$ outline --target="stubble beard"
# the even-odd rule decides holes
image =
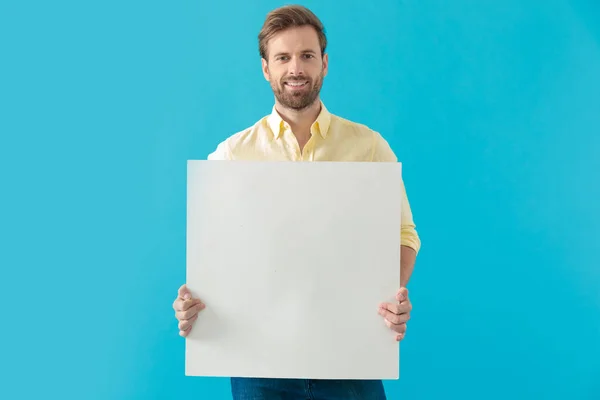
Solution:
[[[321,72],[315,81],[308,77],[297,78],[291,77],[283,78],[277,83],[271,81],[271,87],[276,98],[279,103],[286,108],[298,111],[304,110],[314,104],[320,93],[322,87],[323,77],[323,73]],[[293,80],[307,81],[308,90],[304,90],[294,93],[289,90],[286,90],[285,81],[295,81]]]

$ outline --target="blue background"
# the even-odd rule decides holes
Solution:
[[[322,96],[330,111],[382,132],[404,164],[405,182],[423,245],[410,286],[414,310],[402,351],[401,380],[385,382],[390,399],[600,399],[600,3],[594,0],[498,1],[314,1],[305,1],[325,23],[330,43],[330,70]],[[1,284],[0,397],[4,399],[60,398],[65,399],[230,399],[228,380],[184,377],[184,341],[178,335],[171,304],[185,277],[185,229],[186,159],[203,159],[219,142],[270,112],[273,96],[261,73],[256,38],[266,12],[284,3],[272,1],[48,1],[3,2],[0,8],[0,70]]]

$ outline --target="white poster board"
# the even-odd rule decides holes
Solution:
[[[393,301],[400,284],[401,163],[206,161],[188,161],[187,234],[187,284],[194,297],[199,297],[206,305],[186,340],[186,376],[342,379],[397,379],[399,374],[399,343],[378,312],[378,305],[384,301]]]

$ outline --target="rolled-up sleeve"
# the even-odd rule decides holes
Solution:
[[[409,247],[413,249],[418,253],[421,247],[421,241],[416,229],[416,227],[407,193],[403,179],[401,179],[402,202],[401,207],[401,245]],[[374,132],[374,141],[373,146],[372,161],[377,162],[398,162],[397,157],[387,142],[378,132]]]

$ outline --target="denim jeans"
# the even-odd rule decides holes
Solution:
[[[305,379],[282,379],[260,378],[231,378],[231,385],[233,400],[387,400],[382,381],[378,380],[327,380]]]

